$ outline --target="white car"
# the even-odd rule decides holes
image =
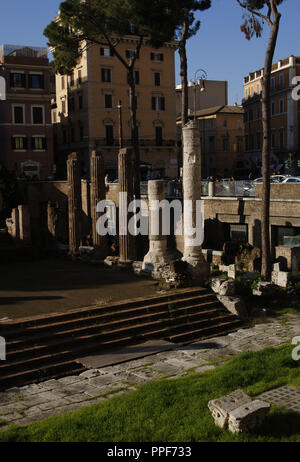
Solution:
[[[282,182],[283,183],[300,183],[300,177],[289,177],[285,178]]]
[[[291,178],[284,175],[273,175],[270,177],[270,181],[273,183],[281,183],[285,181],[287,180],[285,179]],[[263,182],[263,178],[261,177],[254,180],[254,183],[261,183]]]

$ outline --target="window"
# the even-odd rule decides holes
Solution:
[[[282,113],[284,112],[284,100],[282,99],[280,99],[279,106],[279,112]]]
[[[74,86],[74,71],[72,71],[70,75],[70,85],[71,87]]]
[[[275,78],[273,78],[275,77],[271,78],[271,90],[275,90]]]
[[[163,61],[164,58],[162,53],[154,53],[152,51],[150,56],[152,61]]]
[[[248,88],[246,88],[245,93],[245,97],[247,100],[248,96]]]
[[[276,145],[276,131],[274,130],[272,130],[271,137],[271,146],[273,149]]]
[[[84,127],[82,123],[83,122],[79,122],[79,139],[82,143],[84,136]]]
[[[226,128],[228,127],[228,123],[227,119],[224,119],[223,123],[223,127]]]
[[[284,148],[284,130],[282,127],[279,132],[279,140],[280,150],[283,150]]]
[[[280,89],[283,89],[284,87],[284,74],[280,74],[279,81]]]
[[[163,140],[163,135],[162,128],[161,126],[157,126],[156,128],[155,126],[155,138],[156,146],[162,146]]]
[[[161,84],[161,76],[160,72],[155,72],[154,75],[154,85],[156,86],[160,86]]]
[[[64,76],[61,76],[61,88],[62,90],[65,89],[65,81]]]
[[[16,124],[24,124],[24,106],[19,106],[15,105],[14,107],[13,105],[13,123]]]
[[[102,82],[111,82],[111,69],[107,68],[102,68],[101,70],[101,74]]]
[[[44,122],[44,108],[41,106],[32,106],[32,123],[35,124],[43,124]]]
[[[256,146],[259,151],[261,148],[261,133],[258,132],[256,135]]]
[[[69,97],[68,104],[68,109],[70,113],[75,112],[75,100],[74,96],[70,96],[72,97]]]
[[[112,108],[112,94],[105,94],[104,96],[105,104],[105,108]]]
[[[106,145],[109,146],[113,146],[114,144],[113,126],[111,125],[106,125],[105,127],[106,141]]]
[[[84,95],[80,94],[78,96],[78,108],[81,109],[83,108],[83,96]]]
[[[30,74],[29,77],[29,88],[36,89],[43,89],[44,87],[44,76],[41,74]]]
[[[215,138],[214,136],[210,136],[209,139],[209,152],[215,152]]]
[[[260,87],[259,83],[257,83],[256,90],[257,94],[260,94]]]
[[[47,142],[46,137],[40,136],[33,136],[31,140],[32,148],[32,150],[46,150],[47,148]]]
[[[252,150],[254,149],[254,135],[252,134],[250,134],[249,139],[249,149]]]
[[[257,110],[257,114],[256,112],[257,119],[260,119],[261,117],[261,109],[258,105]]]
[[[255,96],[254,95],[254,88],[255,87],[251,86],[251,97]]]
[[[152,110],[155,110],[160,111],[158,110],[164,111],[165,109],[165,98],[162,96],[152,96]]]
[[[248,114],[247,110],[244,114],[244,121],[245,123],[248,122]]]
[[[130,50],[132,49],[128,50],[127,48],[126,53],[126,58],[129,59],[134,57],[135,55],[135,50]]]
[[[271,115],[275,115],[275,102],[272,102],[271,105]]]
[[[82,82],[82,71],[80,70],[78,70],[78,77],[77,82],[79,86]]]
[[[139,72],[140,71],[136,70],[134,71],[133,72],[133,76],[134,82],[137,86],[140,82],[140,79]],[[128,84],[130,83],[129,76],[129,74],[127,74],[127,80]]]
[[[223,140],[223,150],[224,152],[228,152],[229,150],[229,139],[228,137],[224,137]]]
[[[105,57],[109,57],[113,56],[113,51],[108,47],[101,47],[100,50],[100,55]]]
[[[12,72],[11,74],[10,72],[10,86],[13,88],[25,88],[26,86],[26,77],[24,73],[16,73]]]
[[[15,136],[13,137],[12,138],[12,149],[15,150],[27,150],[28,145],[27,141],[27,137],[23,136]]]
[[[66,108],[65,99],[63,99],[61,100],[62,108],[62,114],[65,114],[66,110]]]

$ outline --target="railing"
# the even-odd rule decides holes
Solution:
[[[217,181],[213,183],[213,187],[209,187],[209,181],[205,180],[202,180],[201,185],[201,195],[204,197],[210,196],[221,197],[255,197],[256,195],[255,186],[252,180],[231,181]],[[182,182],[175,180],[166,181],[166,196],[169,198],[182,198]],[[148,184],[146,180],[145,182],[141,182],[141,195],[148,195]]]

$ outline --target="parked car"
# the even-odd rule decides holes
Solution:
[[[281,182],[284,183],[300,183],[300,177],[287,177]]]
[[[282,183],[284,181],[289,177],[285,175],[273,175],[270,177],[270,181],[274,183]],[[264,182],[262,177],[259,178],[256,178],[254,181],[255,184]]]

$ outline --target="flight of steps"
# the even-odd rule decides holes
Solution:
[[[194,288],[160,294],[149,298],[117,302],[97,307],[91,307],[69,312],[18,320],[0,324],[0,335],[6,339],[6,361],[0,361],[0,390],[77,373],[85,369],[75,360],[81,357],[106,350],[145,342],[152,339],[163,339],[175,343],[182,344],[231,332],[242,326],[242,322],[236,317],[223,309],[215,295],[204,289]]]

